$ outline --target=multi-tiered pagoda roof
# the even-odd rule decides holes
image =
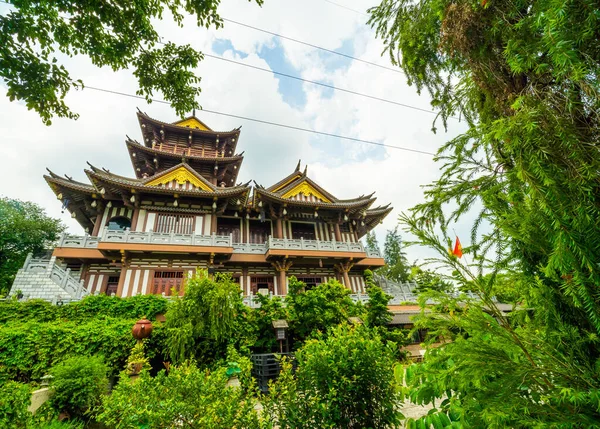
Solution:
[[[125,177],[91,165],[85,171],[90,183],[78,182],[67,176],[62,177],[50,171],[44,177],[64,206],[83,227],[91,231],[98,215],[108,205],[116,203],[133,208],[142,208],[156,211],[210,213],[222,215],[290,220],[308,218],[342,226],[346,224],[360,237],[371,229],[391,212],[389,205],[372,208],[376,198],[371,194],[351,199],[339,199],[308,177],[306,167],[302,172],[300,162],[291,174],[269,187],[256,184],[253,194],[249,184],[235,183],[243,160],[243,153],[237,154],[236,148],[240,133],[240,128],[225,132],[212,130],[194,115],[171,124],[156,120],[139,111],[138,118],[142,133],[142,144],[127,137],[126,144],[136,177]]]

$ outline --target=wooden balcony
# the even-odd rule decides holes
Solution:
[[[358,259],[369,258],[381,258],[378,252],[372,252],[365,249],[362,243],[296,239],[280,239],[271,237],[263,244],[249,243],[234,243],[231,235],[204,235],[126,231],[114,231],[105,229],[100,237],[84,236],[78,236],[63,234],[55,248],[60,249],[70,248],[83,249],[93,249],[102,250],[135,248],[134,250],[144,249],[153,250],[158,247],[162,249],[177,248],[193,248],[197,252],[202,249],[215,249],[220,253],[255,255],[268,257],[281,255],[350,257]]]

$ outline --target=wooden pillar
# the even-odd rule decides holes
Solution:
[[[126,275],[128,267],[127,266],[127,259],[126,254],[124,250],[120,250],[121,256],[121,269],[120,274],[119,281],[116,294],[114,294],[118,297],[121,297],[123,291],[125,280]]]
[[[344,286],[349,289],[351,289],[351,284],[348,273],[354,264],[353,262],[349,261],[348,261],[344,263],[335,264],[334,267],[339,274],[341,275],[343,282]]]
[[[281,261],[275,261],[270,264],[275,268],[278,273],[279,295],[287,295],[287,272],[292,265],[292,261],[285,258]]]
[[[334,230],[335,240],[339,242],[343,241],[342,240],[340,229],[338,223],[334,223]]]
[[[283,238],[283,229],[282,220],[279,216],[276,220],[276,238]]]
[[[139,215],[139,208],[137,207],[135,207],[133,211],[131,225],[130,230],[132,231],[136,231],[137,223]]]
[[[282,295],[287,295],[287,274],[286,270],[280,270],[279,273],[279,277],[278,281],[279,287],[279,294]]]
[[[217,217],[216,213],[212,213],[211,216],[211,235],[214,234],[216,234],[217,230]]]
[[[98,214],[95,221],[93,230],[91,235],[95,237],[97,237],[99,233],[101,226],[103,214],[103,210],[102,212]]]
[[[345,270],[342,272],[343,276],[344,284],[346,287],[346,288],[351,289],[351,283],[349,278],[348,271]]]

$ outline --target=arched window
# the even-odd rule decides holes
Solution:
[[[114,231],[118,231],[119,230],[123,231],[130,228],[131,226],[131,220],[125,217],[120,216],[122,217],[115,217],[109,220],[108,225],[108,230]]]

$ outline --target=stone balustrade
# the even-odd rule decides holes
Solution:
[[[97,248],[99,243],[103,242],[110,243],[121,243],[200,246],[221,247],[232,247],[234,253],[253,254],[264,254],[270,249],[293,250],[348,252],[366,253],[368,257],[381,257],[379,252],[366,249],[361,242],[347,242],[278,238],[269,237],[264,244],[246,243],[233,243],[231,235],[203,235],[147,232],[129,231],[116,231],[105,229],[101,237],[83,236],[78,236],[63,234],[56,247]]]

